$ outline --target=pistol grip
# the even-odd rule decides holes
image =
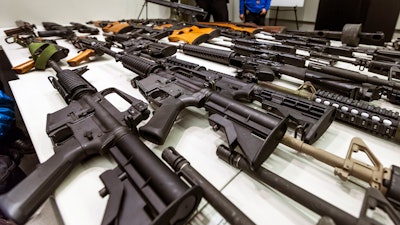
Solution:
[[[33,61],[32,59],[28,61],[14,67],[12,67],[12,71],[13,69],[16,73],[20,74],[23,74],[31,70],[35,65],[34,59]]]
[[[76,56],[72,58],[67,61],[70,66],[77,66],[83,61],[88,61],[90,57],[95,56],[95,50],[91,49],[86,49],[86,50],[82,52]]]
[[[169,101],[164,102],[160,108],[156,110],[154,114],[151,119],[147,123],[147,124],[139,128],[139,133],[143,138],[156,144],[160,145],[164,144],[165,141],[177,117],[181,110],[185,108],[185,104],[178,99],[174,99]]]

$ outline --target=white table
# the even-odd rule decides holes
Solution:
[[[204,110],[190,107],[181,113],[164,145],[158,146],[147,141],[143,142],[159,156],[165,147],[172,146],[181,154],[209,181],[235,204],[257,224],[316,224],[320,216],[289,199],[282,194],[267,186],[263,185],[219,159],[216,155],[216,147],[226,141],[222,132],[214,132],[208,124],[207,115]],[[347,182],[343,182],[333,174],[333,168],[283,145],[279,144],[274,153],[264,162],[262,166],[354,216],[358,218],[367,184],[353,177]],[[81,164],[74,170],[56,191],[55,198],[64,223],[68,225],[95,225],[100,224],[107,200],[100,197],[98,192],[103,186],[98,176],[106,170],[115,167],[114,162],[108,158],[99,156]],[[67,106],[48,80],[48,76],[54,76],[55,72],[49,68],[44,71],[33,71],[19,76],[19,80],[9,82],[40,161],[44,162],[54,153],[51,142],[45,131],[46,115]],[[400,150],[397,144],[363,132],[338,122],[333,122],[328,131],[313,145],[344,158],[352,137],[361,137],[386,168],[393,164],[400,165]],[[105,55],[86,64],[91,69],[82,75],[100,91],[108,87],[115,87],[137,98],[145,100],[138,90],[131,87],[130,80],[136,76],[111,57]],[[208,204],[203,200],[195,217],[191,220],[190,224],[224,224],[223,218]],[[14,66],[26,61],[29,55],[28,50],[14,44],[6,44],[1,36],[0,42]],[[236,69],[177,53],[177,57],[201,64],[208,68],[234,75]],[[71,49],[69,56],[61,64],[63,68],[67,68],[66,60],[76,55],[77,51],[67,42],[60,40],[58,44]],[[399,107],[387,103],[380,100],[375,103],[400,111]]]

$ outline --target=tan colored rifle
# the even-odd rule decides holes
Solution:
[[[399,198],[400,188],[399,184],[400,172],[399,174],[400,167],[396,166],[392,166],[392,169],[384,167],[378,159],[361,139],[357,137],[353,138],[351,142],[345,159],[335,155],[324,150],[307,144],[298,139],[292,137],[286,134],[282,139],[281,143],[298,151],[307,154],[324,163],[334,167],[334,174],[338,176],[345,181],[351,176],[355,177],[368,183],[372,187],[379,190],[389,198],[399,203]],[[352,154],[357,152],[364,152],[371,162],[371,165],[352,158]]]

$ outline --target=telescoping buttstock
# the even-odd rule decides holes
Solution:
[[[228,28],[232,30],[242,32],[247,34],[248,35],[253,35],[262,31],[262,28],[260,27],[244,27],[238,26],[234,24],[230,23],[216,22],[198,22],[199,24],[207,26],[212,26],[219,27]]]

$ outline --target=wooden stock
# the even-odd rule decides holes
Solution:
[[[183,41],[190,44],[197,45],[201,43],[205,42],[210,39],[210,35],[206,33],[202,33],[200,29],[201,28],[195,27],[197,26],[193,26],[191,27],[186,27],[179,30],[174,30],[172,34],[168,37],[169,41],[174,42]]]
[[[105,32],[111,32],[116,34],[119,33],[124,33],[130,30],[128,29],[129,25],[127,22],[121,22],[115,21],[117,22],[113,22],[109,23],[101,29]]]
[[[192,28],[194,32],[208,34],[212,38],[216,37],[220,35],[220,30],[211,28],[200,28],[196,26],[192,26],[191,28]]]
[[[95,51],[92,49],[86,49],[86,50],[82,52],[76,56],[72,58],[67,61],[70,66],[77,66],[83,61],[88,61],[90,57],[95,56]]]
[[[215,26],[229,28],[236,31],[247,32],[245,33],[254,34],[259,32],[263,29],[259,28],[247,27],[243,27],[237,26],[231,23],[215,22],[199,22],[199,24],[201,24],[211,26]]]
[[[16,73],[20,74],[23,74],[31,70],[35,65],[34,59],[33,61],[32,59],[28,61],[14,67],[12,67],[12,71],[13,69]]]
[[[165,24],[153,26],[153,29],[156,30],[162,30],[166,28],[170,28],[174,26],[173,24],[167,23],[169,24]]]

